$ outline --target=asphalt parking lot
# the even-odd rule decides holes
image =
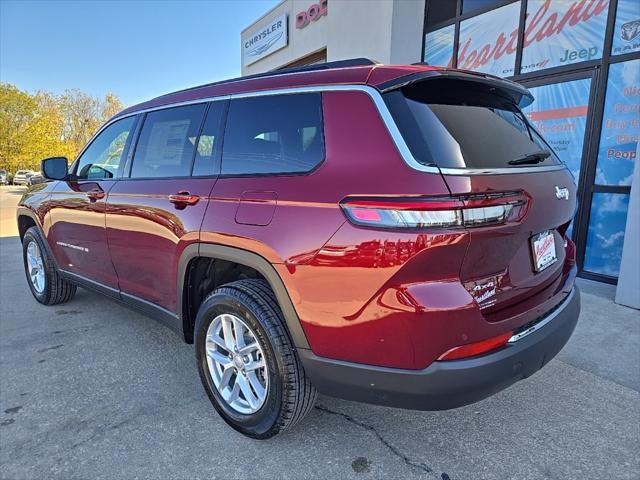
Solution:
[[[70,303],[46,308],[31,298],[23,272],[20,244],[12,223],[19,188],[0,187],[0,479],[40,478],[293,478],[507,479],[639,479],[640,471],[640,312],[613,304],[611,287],[582,281],[583,311],[577,331],[563,352],[536,375],[476,405],[445,412],[419,412],[372,406],[321,397],[314,412],[292,432],[264,442],[247,439],[226,426],[212,409],[197,375],[192,347],[158,323],[82,289]]]

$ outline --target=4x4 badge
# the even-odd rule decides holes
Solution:
[[[569,200],[569,190],[566,188],[562,188],[556,185],[555,188],[555,194],[558,199],[562,199]]]

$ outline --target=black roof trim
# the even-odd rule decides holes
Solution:
[[[175,94],[182,93],[202,88],[225,84],[240,81],[253,79],[270,77],[295,73],[309,72],[352,67],[377,65],[376,62],[370,59],[361,57],[362,58],[356,58],[322,63],[281,69],[250,75],[233,78],[196,86],[168,93],[155,98],[153,100]]]

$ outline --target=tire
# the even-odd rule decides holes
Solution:
[[[39,302],[45,305],[54,305],[66,302],[72,299],[76,292],[77,287],[63,279],[58,273],[52,258],[49,254],[45,241],[37,227],[30,227],[25,233],[22,241],[23,249],[23,261],[28,284],[35,299]],[[30,275],[28,257],[30,248],[36,251],[40,254],[41,260],[40,264],[43,271],[43,285],[35,284]],[[31,243],[35,245],[30,247]]]
[[[317,394],[315,389],[306,375],[285,326],[283,315],[274,294],[266,281],[258,279],[245,279],[223,285],[210,294],[202,303],[197,314],[195,329],[195,341],[197,365],[202,382],[212,404],[227,424],[244,435],[257,439],[267,439],[294,426],[313,408]],[[261,370],[261,383],[266,384],[264,401],[257,411],[242,412],[228,402],[215,384],[214,377],[221,377],[210,367],[213,357],[207,353],[207,339],[210,353],[213,346],[217,354],[226,350],[217,343],[212,343],[211,333],[222,319],[234,317],[241,320],[243,330],[247,328],[257,341],[267,371]],[[240,354],[227,362],[236,373],[234,383],[247,379],[251,372],[236,367]],[[248,396],[241,394],[237,403]],[[224,340],[218,336],[217,342]],[[234,325],[234,335],[237,330]],[[229,398],[233,398],[232,391]]]

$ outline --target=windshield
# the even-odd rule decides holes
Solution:
[[[435,83],[423,85],[419,83],[385,94],[384,98],[401,133],[416,160],[426,165],[436,165],[443,168],[515,168],[525,166],[547,166],[562,163],[548,145],[532,126],[517,106],[499,95],[467,85],[462,89]]]

